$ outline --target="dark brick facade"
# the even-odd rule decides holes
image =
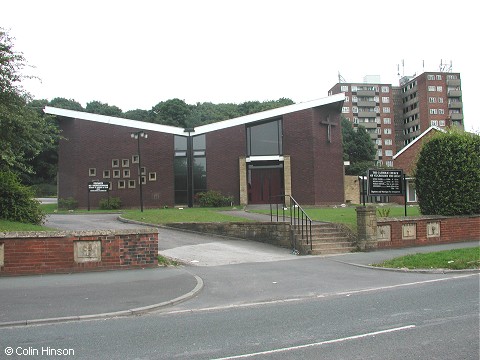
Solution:
[[[59,154],[58,197],[65,199],[71,197],[75,198],[81,208],[86,208],[88,200],[88,182],[96,180],[112,182],[112,188],[109,193],[111,197],[120,197],[125,207],[137,207],[140,203],[138,176],[138,164],[132,162],[132,156],[137,154],[137,140],[131,138],[131,133],[139,130],[131,128],[75,119],[61,118],[60,123],[63,138],[60,142]],[[147,131],[149,138],[140,140],[141,166],[145,167],[147,179],[143,187],[143,195],[145,207],[159,207],[165,205],[172,206],[174,202],[174,177],[173,170],[174,148],[173,143],[174,135],[150,131]],[[107,193],[92,193],[90,195],[90,203],[92,208],[97,208],[101,198],[107,198]],[[121,189],[118,185],[119,180],[125,180],[125,188]],[[103,175],[104,170],[110,171],[110,177],[105,179]],[[129,188],[129,180],[135,180],[135,188]],[[112,160],[119,160],[118,168],[112,166]],[[95,169],[96,175],[91,177],[88,169]],[[122,166],[122,160],[128,160],[129,166]],[[114,178],[114,170],[120,171],[120,176]],[[155,174],[156,180],[149,180],[150,174]],[[129,177],[124,176],[124,170],[129,170]]]
[[[336,204],[344,202],[343,153],[340,120],[340,112],[336,109],[325,106],[284,115],[284,155],[291,155],[292,195],[300,204]],[[329,121],[338,124],[331,127],[331,143],[327,138],[327,126],[320,123],[327,120],[328,115]]]
[[[233,196],[235,203],[239,204],[239,156],[245,156],[246,146],[246,133],[244,125],[233,127],[212,132],[206,134],[206,143],[207,148],[206,152],[207,162],[207,189],[212,190],[219,191],[223,194],[229,196]]]
[[[140,201],[138,164],[133,162],[134,156],[138,155],[137,140],[131,138],[131,133],[140,129],[128,127],[113,124],[102,118],[103,122],[61,117],[59,121],[63,138],[60,142],[59,154],[58,197],[63,200],[72,197],[78,201],[79,207],[86,208],[89,202],[91,208],[97,208],[100,200],[107,197],[106,193],[88,193],[88,181],[102,181],[111,182],[110,197],[120,197],[123,207],[140,207]],[[290,155],[292,194],[301,204],[336,204],[344,202],[343,176],[343,161],[340,116],[341,101],[275,116],[271,119],[283,118],[283,155]],[[219,191],[225,195],[232,196],[237,205],[240,201],[240,188],[239,157],[246,157],[246,124],[240,121],[238,125],[206,131],[206,157],[207,189]],[[146,170],[146,182],[143,186],[143,198],[145,207],[175,206],[174,189],[174,136],[160,131],[147,131],[148,139],[140,138],[141,154],[141,164]],[[327,126],[320,123],[326,121],[328,116],[329,121],[337,125],[331,127],[331,142],[327,138]],[[269,119],[259,117],[259,121],[264,121]],[[113,161],[118,161],[118,166],[114,166]],[[118,185],[124,181],[124,188]],[[152,173],[156,179],[149,178]]]

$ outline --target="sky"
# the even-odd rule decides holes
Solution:
[[[380,75],[382,83],[398,85],[399,76],[439,70],[440,63],[452,64],[452,71],[461,73],[465,129],[480,131],[480,117],[474,114],[474,92],[480,81],[478,60],[473,53],[477,46],[478,26],[474,28],[475,2],[460,0],[455,2],[440,0],[366,1],[248,0],[156,0],[116,1],[106,0],[14,0],[0,4],[0,25],[13,37],[16,51],[22,52],[30,66],[25,71],[41,80],[25,80],[23,86],[36,99],[51,99],[58,97],[76,100],[84,106],[94,100],[117,106],[123,110],[150,109],[161,101],[178,98],[189,104],[200,102],[227,103],[274,100],[284,97],[299,103],[324,97],[339,80],[339,74],[348,82],[362,82],[365,75]]]

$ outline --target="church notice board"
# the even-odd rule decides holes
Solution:
[[[392,195],[393,196],[400,195],[404,195],[404,178],[402,170],[390,169],[368,169],[368,195],[371,196]]]

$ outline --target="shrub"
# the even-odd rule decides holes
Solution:
[[[99,205],[100,209],[105,210],[117,210],[121,208],[121,199],[118,197],[112,197],[108,198],[104,198],[100,200]]]
[[[9,171],[0,171],[0,218],[11,221],[35,224],[43,224],[45,217],[45,215],[40,208],[40,203],[34,199],[34,194],[31,189],[21,184],[17,176],[13,173]]]
[[[36,184],[31,186],[31,188],[34,192],[36,197],[46,197],[55,196],[57,192],[57,186],[54,184],[49,184],[43,183],[45,184]]]
[[[422,148],[420,152],[415,175],[415,184],[421,213],[427,215],[447,215],[445,216],[476,214],[480,214],[480,136],[473,134],[451,131],[446,133],[439,133],[432,137]]]
[[[390,208],[379,208],[378,207],[377,212],[380,218],[381,217],[389,217],[390,215],[390,210],[391,212]]]
[[[198,193],[196,197],[200,206],[203,207],[217,207],[230,206],[233,201],[233,197],[229,196],[224,196],[219,192],[210,190],[210,191]]]
[[[74,210],[78,208],[78,201],[73,198],[74,197],[70,197],[66,199],[61,198],[59,199],[58,200],[58,208],[61,210]]]

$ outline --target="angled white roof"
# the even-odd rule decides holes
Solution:
[[[218,122],[200,126],[195,128],[195,135],[202,134],[231,127],[250,123],[266,119],[277,117],[286,114],[330,104],[339,103],[345,101],[345,94],[340,92],[339,94],[310,101],[286,106],[256,113],[240,117]]]
[[[412,146],[424,136],[432,130],[436,130],[438,131],[445,132],[445,130],[439,127],[435,126],[431,126],[421,134],[411,142],[403,148],[397,153],[393,156],[393,160],[395,160],[398,156],[404,152]]]
[[[102,123],[134,128],[142,130],[146,130],[185,136],[184,129],[172,126],[158,124],[115,117],[96,114],[85,112],[76,111],[52,107],[47,106],[43,109],[45,113],[55,115],[71,118]]]
[[[330,104],[340,103],[344,101],[345,97],[344,93],[340,93],[332,96],[322,98],[302,103],[294,104],[253,114],[201,126],[195,128],[194,135],[199,135],[218,130],[271,118],[298,111]],[[152,123],[133,120],[90,113],[70,110],[46,106],[43,111],[48,114],[83,120],[128,127],[177,135],[185,136],[186,134],[183,128]]]

